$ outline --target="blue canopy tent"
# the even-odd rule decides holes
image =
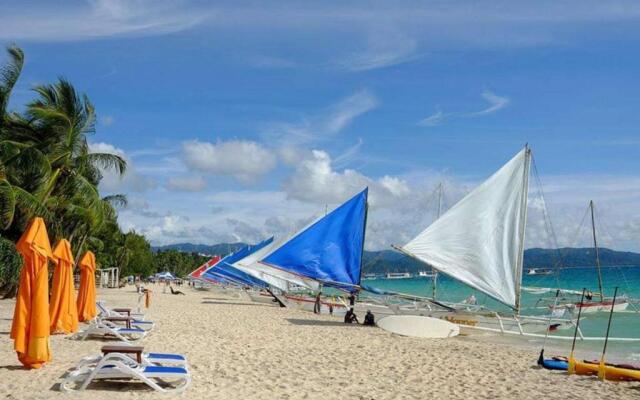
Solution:
[[[271,266],[289,271],[319,281],[324,285],[352,292],[357,291],[361,280],[361,266],[366,224],[368,188],[364,190],[328,214],[300,232],[283,245],[266,257],[262,262]]]
[[[223,258],[219,262],[208,269],[203,274],[204,277],[221,278],[235,283],[241,285],[262,288],[267,288],[268,285],[264,282],[232,266],[232,264],[259,250],[274,241],[272,237],[254,245],[249,245]]]

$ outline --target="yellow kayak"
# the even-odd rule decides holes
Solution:
[[[575,373],[581,375],[598,375],[600,368],[604,368],[604,379],[611,380],[625,380],[640,381],[640,370],[623,368],[607,365],[603,365],[575,360],[573,360],[575,367]]]

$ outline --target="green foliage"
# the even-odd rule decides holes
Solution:
[[[77,260],[87,249],[95,252],[99,266],[115,266],[126,269],[130,264],[130,259],[146,260],[143,268],[151,269],[150,249],[141,247],[134,250],[128,248],[127,239],[118,226],[116,208],[126,206],[126,197],[116,194],[102,198],[98,190],[102,170],[111,170],[123,175],[127,166],[125,160],[119,155],[90,152],[88,137],[95,133],[96,114],[93,105],[86,95],[77,92],[70,82],[62,78],[52,84],[43,84],[34,88],[37,97],[26,106],[24,113],[11,112],[7,110],[11,93],[20,75],[24,61],[24,55],[18,47],[8,47],[9,58],[6,66],[0,68],[0,234],[15,242],[23,232],[29,220],[35,216],[44,217],[52,244],[62,238],[68,238]],[[10,270],[2,267],[0,271],[0,282],[16,287]],[[136,251],[143,251],[142,255],[133,254]]]
[[[155,253],[154,258],[155,271],[160,272],[168,271],[179,277],[184,277],[208,260],[208,257],[198,255],[198,253],[191,253],[181,252],[177,250],[168,250]]]
[[[125,266],[120,272],[121,277],[132,275],[146,277],[156,272],[154,265],[154,259],[150,244],[145,237],[134,232],[125,233],[124,247],[130,252],[129,254],[128,261]]]
[[[0,297],[9,296],[13,295],[12,291],[16,286],[18,282],[22,263],[22,258],[16,250],[14,243],[4,238],[0,238]]]

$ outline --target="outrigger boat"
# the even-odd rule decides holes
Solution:
[[[589,203],[589,210],[591,214],[591,230],[593,237],[593,246],[595,255],[596,267],[598,274],[598,293],[587,292],[583,300],[579,302],[568,303],[559,305],[558,309],[566,309],[573,314],[578,310],[584,313],[609,312],[618,312],[626,310],[629,305],[629,302],[626,297],[610,298],[605,297],[602,282],[602,270],[600,264],[600,252],[598,248],[598,241],[596,236],[595,207],[592,199]]]
[[[455,310],[415,310],[418,314],[446,319],[459,325],[463,333],[482,331],[533,337],[544,337],[549,325],[548,317],[521,314],[521,299],[524,247],[529,185],[529,175],[531,160],[531,150],[526,146],[499,170],[447,211],[421,233],[403,246],[392,246],[397,250],[428,265],[434,269],[483,293],[512,309],[511,313],[496,312],[482,308],[473,309],[469,304],[444,303]],[[571,340],[570,336],[555,333],[575,325],[572,319],[555,318],[553,326],[554,334],[548,337],[555,339]],[[581,340],[604,340],[600,337],[585,337],[578,328],[578,334]],[[610,338],[619,341],[640,341],[640,338]]]

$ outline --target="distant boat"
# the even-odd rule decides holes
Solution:
[[[377,274],[373,273],[365,273],[367,274],[363,274],[363,280],[374,280],[379,278],[379,276]]]
[[[528,269],[527,270],[526,275],[551,275],[553,274],[553,270],[548,268],[530,268]]]
[[[386,274],[386,279],[407,279],[412,277],[410,273],[408,272],[392,272]]]

